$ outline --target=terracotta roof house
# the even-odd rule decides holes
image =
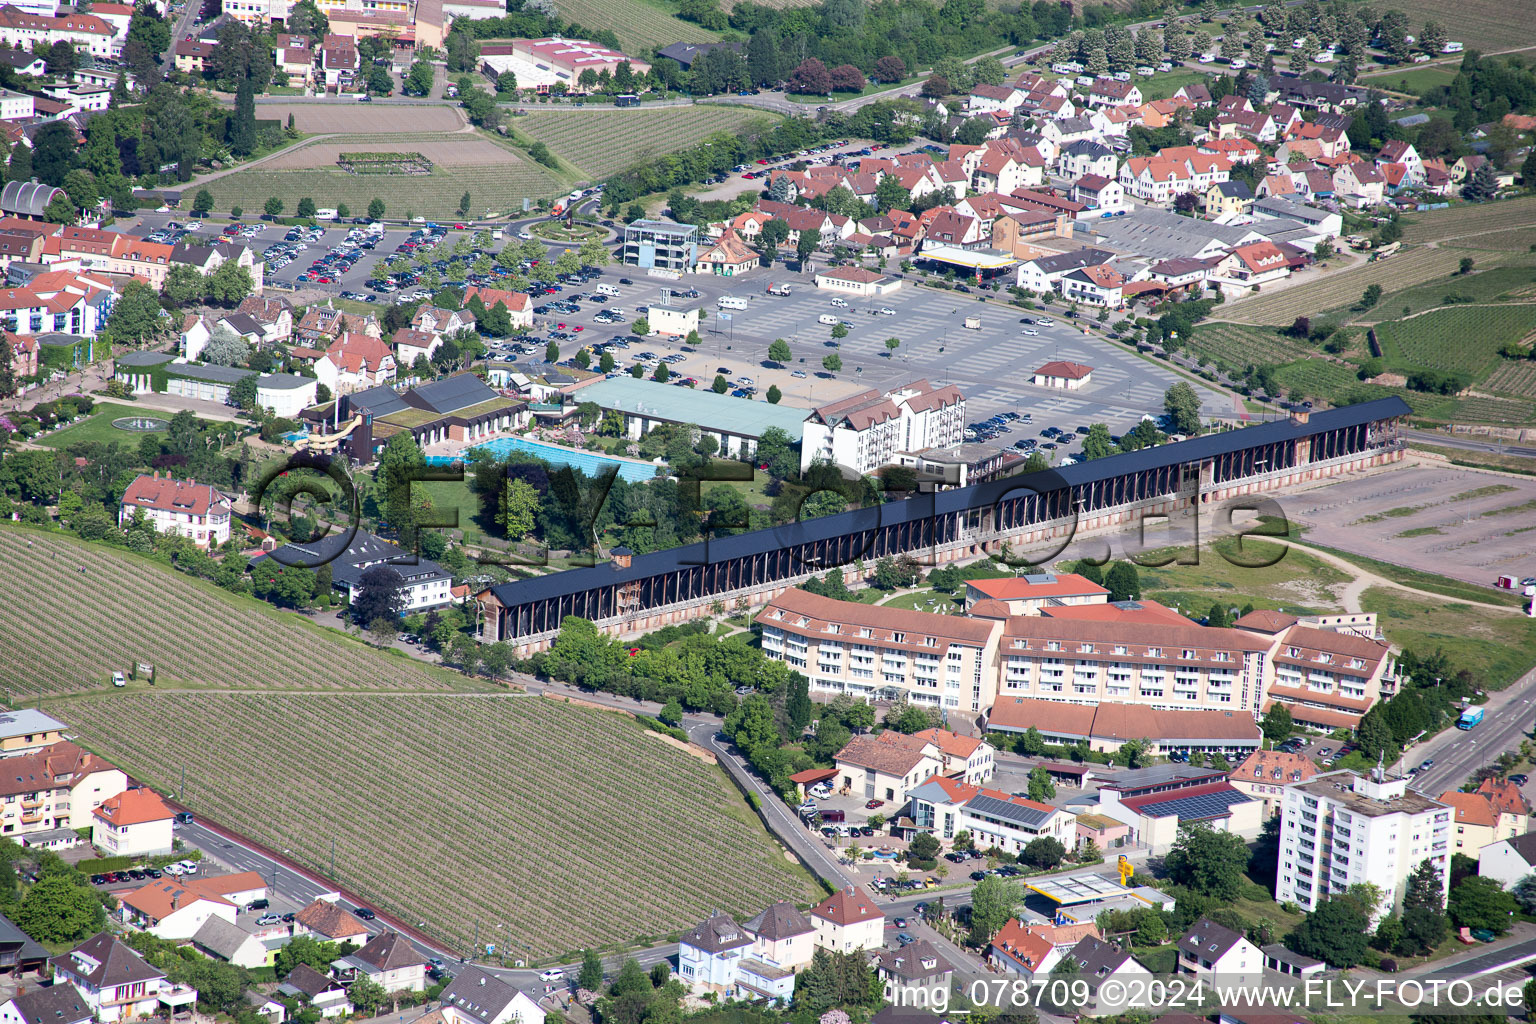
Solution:
[[[370,932],[361,920],[334,902],[322,899],[317,899],[296,913],[294,934],[313,933],[323,941],[334,941],[340,943],[350,943],[361,946],[367,942]]]
[[[1093,367],[1069,361],[1056,360],[1047,363],[1035,370],[1032,376],[1032,382],[1037,386],[1075,390],[1090,383]]]
[[[757,268],[760,264],[759,254],[745,243],[733,230],[727,229],[716,241],[699,255],[696,265],[696,271],[726,277],[735,276]]]
[[[834,952],[851,952],[882,947],[885,918],[861,887],[849,886],[839,890],[811,910],[809,915],[816,932],[816,945]]]
[[[426,960],[400,932],[383,931],[355,952],[332,963],[332,974],[344,984],[365,977],[381,985],[386,992],[425,990]]]

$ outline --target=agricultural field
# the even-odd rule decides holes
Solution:
[[[1501,346],[1522,340],[1536,328],[1536,305],[1455,307],[1437,310],[1414,317],[1378,324],[1376,330],[1388,367],[1400,372],[1412,368],[1464,373],[1474,380],[1480,380],[1496,369],[1501,361],[1498,351]]]
[[[466,122],[459,108],[446,105],[367,104],[336,102],[332,103],[260,103],[257,108],[258,118],[280,121],[285,126],[290,113],[294,118],[296,130],[308,134],[352,133],[358,134],[420,132],[427,133],[453,132],[465,127]]]
[[[676,6],[660,0],[562,0],[560,14],[562,18],[589,28],[609,28],[618,36],[624,52],[634,55],[681,40],[707,42],[720,40],[720,34],[675,17]]]
[[[1518,197],[1479,205],[1457,203],[1445,209],[1408,214],[1403,219],[1403,239],[1405,244],[1475,235],[1486,232],[1500,232],[1521,225],[1536,234],[1536,197]],[[1477,244],[1468,238],[1463,245]]]
[[[1468,249],[1530,253],[1536,245],[1536,224],[1533,225],[1477,234],[1466,238],[1456,238],[1445,244]]]
[[[1499,394],[1520,396],[1529,399],[1536,399],[1536,362],[1529,360],[1521,361],[1506,361],[1493,372],[1482,385],[1481,389]]]
[[[473,684],[463,677],[387,655],[290,614],[277,613],[261,602],[233,595],[132,554],[100,545],[87,545],[54,533],[0,526],[0,578],[6,579],[6,600],[0,603],[0,675],[15,694],[58,694],[105,687],[113,670],[128,671],[138,660],[155,665],[158,685],[263,689],[434,689]]]
[[[1421,247],[1405,251],[1388,259],[1325,274],[1309,282],[1225,305],[1220,309],[1223,318],[1246,323],[1281,326],[1288,325],[1298,316],[1318,317],[1327,313],[1344,311],[1360,298],[1367,286],[1377,283],[1384,288],[1401,288],[1448,275],[1457,269],[1462,253],[1454,250]]]
[[[1224,369],[1240,372],[1249,364],[1260,365],[1318,357],[1317,349],[1281,333],[1276,329],[1265,329],[1230,323],[1200,324],[1187,342],[1191,355],[1211,360]]]
[[[1376,323],[1447,305],[1446,296],[1453,296],[1462,301],[1469,299],[1476,303],[1504,302],[1518,299],[1528,301],[1536,297],[1536,268],[1528,264],[1503,266],[1496,265],[1506,256],[1479,257],[1473,273],[1463,276],[1455,271],[1445,277],[1385,294],[1374,308],[1354,316],[1353,322],[1364,324]]]
[[[196,813],[253,836],[329,876],[333,840],[337,881],[389,914],[417,923],[451,950],[468,952],[475,939],[534,961],[576,958],[583,947],[659,941],[691,926],[715,909],[747,915],[780,898],[802,904],[819,898],[819,888],[773,843],[719,768],[660,740],[624,715],[524,695],[144,693],[57,702],[47,709],[70,723],[84,743],[141,779],[174,790],[185,770],[185,803]],[[291,766],[287,771],[250,772],[257,764]]]
[[[1485,54],[1536,45],[1536,24],[1531,19],[1511,16],[1518,7],[1513,7],[1505,0],[1466,0],[1450,8],[1440,0],[1394,0],[1392,7],[1408,15],[1412,31],[1416,33],[1426,19],[1440,20],[1446,26],[1450,38],[1464,43],[1467,49],[1478,49]],[[1380,6],[1368,5],[1379,12]]]
[[[771,126],[776,116],[747,106],[695,105],[686,107],[636,108],[621,110],[565,111],[537,111],[516,119],[515,127],[519,133],[546,144],[550,149],[579,169],[588,179],[595,181],[660,155],[691,147],[716,132],[744,133],[750,126]]]

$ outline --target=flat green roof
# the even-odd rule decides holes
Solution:
[[[379,417],[380,421],[407,428],[417,427],[438,420],[446,418],[444,414],[432,411],[413,408],[407,408]]]
[[[805,420],[812,411],[725,395],[626,376],[620,376],[583,387],[574,396],[581,402],[594,402],[603,408],[672,422],[693,424],[708,430],[756,438],[772,426],[787,432],[793,442],[801,439]]]
[[[516,400],[498,396],[475,405],[454,411],[451,415],[462,418],[470,418],[501,409],[515,407],[523,403]]]

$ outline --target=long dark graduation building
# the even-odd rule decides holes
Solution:
[[[522,655],[549,646],[566,616],[583,616],[612,634],[642,631],[706,614],[714,603],[759,605],[810,576],[851,562],[907,554],[926,564],[937,565],[1072,537],[1073,532],[1118,526],[1400,460],[1406,445],[1399,432],[1400,420],[1412,410],[1401,398],[1392,397],[1196,438],[1062,468],[917,496],[873,507],[636,556],[619,549],[608,563],[499,585],[478,593],[482,641],[510,641]]]

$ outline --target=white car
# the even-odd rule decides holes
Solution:
[[[803,379],[807,377],[806,371],[796,370],[791,373],[792,378]]]
[[[112,674],[112,685],[115,687],[126,687],[126,682],[125,674],[120,671],[114,671]]]
[[[555,968],[551,968],[540,973],[540,979],[546,982],[552,982],[561,980],[565,977],[562,970]]]
[[[877,311],[879,315],[886,316],[895,316],[895,310],[888,306],[886,307],[882,307]]]
[[[1027,329],[1023,331],[1023,335],[1032,337],[1039,336],[1040,331],[1032,329]]]
[[[533,236],[527,231],[520,231],[517,237],[522,240],[531,240]]]
[[[1048,318],[1042,318],[1037,318],[1036,322],[1039,326],[1050,327],[1055,325],[1054,321]]]
[[[176,864],[180,869],[182,874],[193,875],[198,874],[198,866],[197,862],[189,860],[184,860]]]
[[[1237,69],[1245,68],[1248,66],[1246,60],[1240,59],[1235,59],[1230,62],[1230,67]]]
[[[1144,77],[1151,77],[1155,75],[1156,71],[1153,67],[1147,66],[1141,66],[1136,69],[1137,75]]]
[[[1167,61],[1159,62],[1158,70],[1164,72],[1168,72],[1173,70],[1173,64]]]
[[[830,304],[835,307],[842,308],[847,308],[848,305],[846,301],[840,298],[834,298]]]

